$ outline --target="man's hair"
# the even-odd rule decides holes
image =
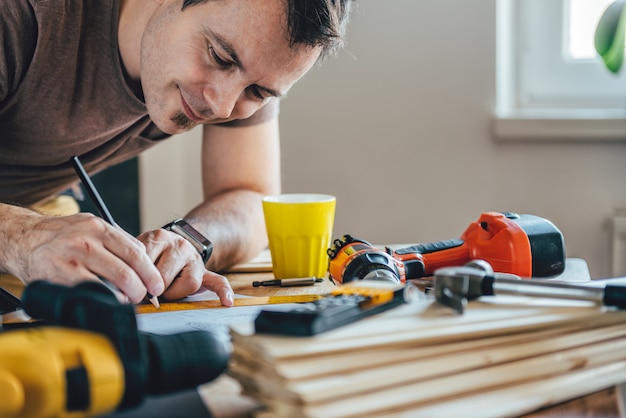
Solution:
[[[291,46],[300,45],[315,47],[321,47],[322,51],[320,56],[324,57],[335,53],[344,43],[346,29],[353,0],[283,0],[286,4],[287,28],[288,38]],[[183,0],[182,10],[191,5],[203,3],[209,0]]]

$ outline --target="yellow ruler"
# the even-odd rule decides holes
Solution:
[[[137,314],[154,313],[187,310],[191,310],[217,308],[224,308],[220,301],[216,299],[212,300],[181,302],[161,302],[159,310],[151,304],[147,303],[135,306]],[[234,306],[249,306],[273,304],[296,303],[312,302],[325,297],[325,295],[311,294],[304,294],[302,295],[281,295],[256,297],[238,298],[234,298]]]

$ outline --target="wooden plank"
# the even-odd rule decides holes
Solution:
[[[364,393],[360,396],[317,405],[313,404],[301,406],[306,416],[319,417],[361,416],[365,414],[374,414],[398,407],[413,408],[432,401],[450,399],[464,394],[475,393],[482,393],[502,387],[533,381],[537,381],[554,376],[565,375],[574,371],[626,361],[626,340],[615,340],[523,360],[422,382],[395,387],[370,393]],[[276,397],[273,401],[280,400]]]
[[[361,370],[365,367],[373,368],[416,360],[423,360],[440,356],[480,349],[494,348],[506,344],[512,344],[549,339],[559,335],[584,331],[586,328],[584,324],[576,324],[572,326],[527,333],[510,335],[456,342],[438,345],[419,347],[397,347],[363,350],[352,352],[301,358],[286,358],[268,364],[256,356],[250,356],[237,345],[234,346],[233,358],[237,361],[243,362],[249,367],[260,373],[289,381],[294,381]]]
[[[389,322],[377,317],[361,321],[352,325],[310,338],[298,338],[258,335],[248,336],[239,334],[236,327],[232,328],[231,333],[234,343],[256,356],[261,356],[270,361],[287,358],[318,356],[343,352],[354,352],[365,348],[370,349],[406,345],[431,345],[454,341],[474,339],[505,334],[544,329],[554,326],[565,326],[583,321],[592,327],[599,324],[618,323],[626,321],[626,312],[618,311],[605,314],[603,310],[596,308],[540,308],[528,307],[524,309],[505,308],[469,309],[464,316],[424,317],[408,305],[394,310],[397,312],[402,311],[407,315],[401,320]]]
[[[516,341],[511,344],[502,344],[487,349],[480,347],[453,354],[443,354],[437,357],[422,358],[374,367],[365,362],[360,369],[346,372],[339,372],[323,376],[313,376],[306,379],[288,380],[264,370],[260,373],[255,367],[249,367],[249,363],[239,363],[237,357],[229,369],[238,376],[251,376],[256,378],[260,396],[273,397],[277,392],[282,397],[288,397],[295,403],[311,403],[328,402],[334,399],[344,399],[364,393],[425,381],[432,381],[439,378],[456,374],[552,353],[558,353],[568,349],[606,342],[613,339],[626,337],[626,325],[621,325],[556,336],[548,339],[538,339],[529,338],[527,342]]]
[[[263,249],[258,255],[251,259],[245,262],[236,265],[230,268],[226,273],[240,273],[263,272],[272,272],[272,265],[271,254],[269,249]]]
[[[478,349],[452,355],[445,355],[432,359],[431,358],[373,368],[368,367],[356,372],[285,383],[285,388],[299,395],[303,402],[310,403],[347,397],[356,394],[403,385],[413,382],[426,381],[471,370],[476,370],[523,359],[562,351],[590,344],[602,343],[606,340],[626,337],[626,326],[621,326],[555,337],[547,340],[505,345],[488,349]]]
[[[468,411],[474,411],[479,406],[481,418],[499,418],[507,416],[518,416],[605,389],[626,381],[626,362],[619,362],[593,368],[576,371],[570,373],[527,382],[503,388],[497,388],[488,392],[458,397],[416,408],[390,410],[385,412],[385,417],[392,418],[412,417],[413,418],[466,416]],[[557,411],[549,416],[559,417],[624,416],[618,411],[612,411],[616,414],[606,415],[597,415],[597,408],[593,408],[594,413],[578,410],[567,413]],[[536,416],[544,416],[541,412]]]

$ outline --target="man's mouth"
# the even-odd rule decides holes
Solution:
[[[192,121],[198,123],[204,122],[204,118],[201,117],[197,115],[187,103],[181,93],[181,101],[183,106],[183,110],[186,116]]]

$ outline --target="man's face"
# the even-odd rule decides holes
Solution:
[[[172,134],[183,132],[198,124],[221,122],[249,117],[272,97],[284,95],[292,85],[312,67],[320,53],[320,49],[301,46],[290,47],[286,38],[284,0],[213,0],[181,9],[182,0],[164,0],[148,23],[142,39],[141,58],[141,81],[147,107],[152,119],[162,131]]]

